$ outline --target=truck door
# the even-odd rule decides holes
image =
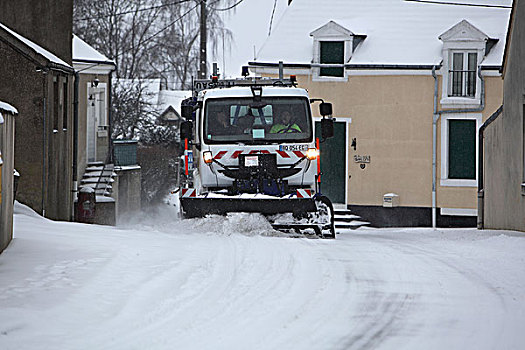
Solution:
[[[322,193],[327,196],[334,203],[345,204],[346,196],[346,167],[347,156],[346,133],[347,126],[346,122],[334,122],[334,137],[331,138],[320,144],[322,181]],[[316,122],[315,129],[316,138],[321,136],[320,122]]]

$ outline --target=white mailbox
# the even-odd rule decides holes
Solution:
[[[395,207],[399,206],[399,197],[397,194],[393,193],[388,193],[383,196],[383,207]]]

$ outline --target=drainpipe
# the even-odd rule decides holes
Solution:
[[[480,128],[478,136],[478,160],[479,158],[478,167],[478,212],[477,229],[484,229],[484,172],[483,174],[484,166],[484,132],[486,128],[500,116],[503,110],[503,105],[501,105],[483,124]]]
[[[114,164],[113,144],[112,137],[113,126],[112,113],[112,102],[113,90],[112,81],[113,83],[112,74],[117,70],[115,66],[110,72],[108,78],[108,135],[108,144],[109,148],[106,163],[110,163]]]
[[[48,71],[46,68],[42,68],[43,78],[42,82],[43,94],[43,128],[42,135],[43,139],[42,150],[42,186],[41,197],[42,216],[46,217],[45,199],[46,197],[46,188],[47,184],[46,179],[46,163],[47,135],[46,131],[47,125],[47,81]]]
[[[78,199],[77,198],[78,192],[78,130],[79,96],[79,81],[80,77],[78,72],[75,72],[74,77],[74,98],[73,119],[74,117],[73,125],[74,129],[73,136],[74,137],[73,144],[73,190],[74,200]],[[74,216],[71,220],[74,221]]]
[[[438,66],[432,66],[432,75],[435,81],[434,88],[434,103],[433,126],[433,153],[432,176],[432,226],[435,230],[437,226],[437,211],[436,198],[437,166],[436,162],[437,156],[437,123],[442,114],[461,113],[469,113],[482,112],[485,107],[485,83],[481,73],[481,66],[478,66],[477,74],[481,82],[480,105],[475,108],[461,109],[443,110],[439,111],[437,102],[438,92],[438,80],[435,71]],[[478,179],[478,185],[479,183],[479,177]],[[478,209],[478,215],[479,213],[479,207]]]
[[[437,100],[438,94],[438,80],[435,71],[437,66],[432,66],[432,75],[434,79],[434,89],[433,108],[432,137],[432,204],[432,226],[434,229],[437,227],[436,202],[436,185],[437,153],[437,123],[440,117],[438,110]]]

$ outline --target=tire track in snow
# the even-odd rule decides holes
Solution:
[[[424,248],[425,242],[413,237],[397,236],[393,234],[389,236],[368,232],[368,234],[351,236],[351,240],[357,242],[360,247],[356,261],[363,259],[352,272],[356,290],[363,293],[353,302],[362,306],[361,326],[352,329],[351,334],[340,345],[340,349],[389,349],[393,348],[418,349],[424,343],[426,349],[498,348],[505,323],[506,298],[502,297],[498,288],[463,257],[446,249],[447,245],[453,245],[454,242],[445,242],[443,249],[436,249],[436,245],[432,243],[432,249]],[[383,270],[373,271],[374,262],[378,259],[386,259],[392,264],[378,264]],[[479,301],[480,308],[471,310],[472,298]],[[371,264],[361,269],[366,273],[361,273],[359,265]],[[485,313],[484,308],[491,311]]]

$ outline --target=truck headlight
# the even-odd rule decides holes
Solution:
[[[213,159],[212,152],[210,151],[206,151],[202,153],[203,159],[206,164],[208,164],[212,163]]]
[[[318,157],[319,153],[317,149],[315,148],[309,148],[306,153],[306,157],[310,160],[314,160]]]

